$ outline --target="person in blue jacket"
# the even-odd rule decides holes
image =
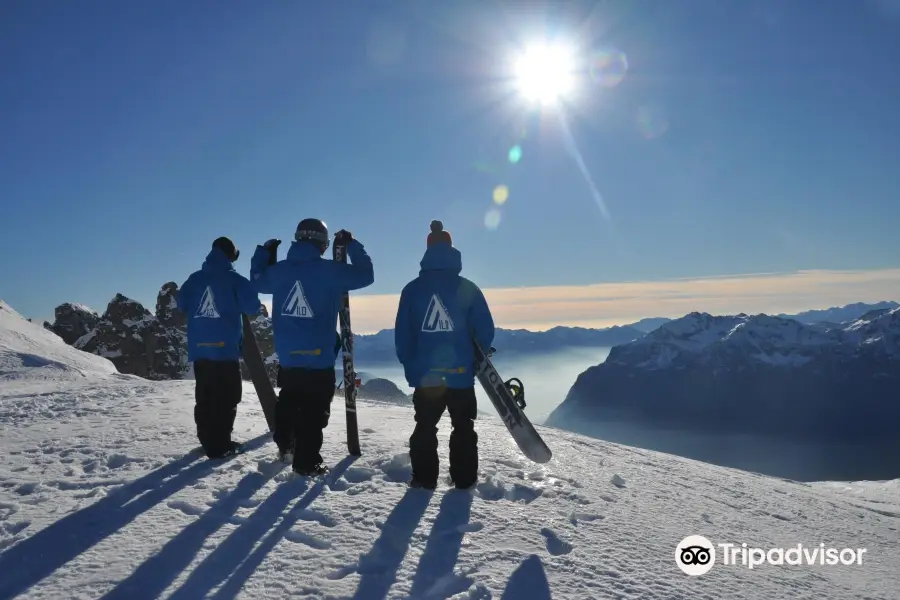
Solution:
[[[242,396],[242,379],[239,360],[242,352],[243,334],[241,314],[256,315],[262,306],[258,296],[248,279],[236,272],[233,265],[241,253],[227,236],[215,240],[200,270],[192,273],[182,285],[177,295],[177,306],[187,316],[187,334],[188,360],[193,363],[195,380],[195,401],[194,416],[199,440],[208,458],[220,458],[240,452],[240,443],[231,439],[237,408]]]
[[[337,320],[343,292],[369,287],[374,281],[373,265],[363,245],[347,231],[341,230],[335,236],[335,243],[346,244],[350,264],[323,259],[323,254],[330,245],[327,225],[319,219],[304,219],[298,225],[291,245],[284,260],[278,262],[276,254],[280,240],[273,239],[258,247],[251,262],[251,281],[258,293],[272,294],[272,321],[275,350],[279,358],[281,387],[276,408],[276,427],[273,437],[283,461],[292,463],[293,470],[302,475],[318,475],[327,472],[320,453],[324,432],[330,417],[330,407],[336,388],[335,362],[337,357],[335,342]]]
[[[491,346],[494,336],[494,321],[484,295],[477,285],[460,275],[462,267],[460,252],[452,246],[452,237],[440,221],[432,221],[419,275],[402,289],[395,322],[395,349],[408,383],[414,390],[413,400],[416,424],[409,441],[412,475],[411,486],[435,490],[439,472],[437,425],[446,408],[449,412],[452,429],[449,442],[450,474],[456,488],[467,489],[476,483],[478,468],[478,437],[473,425],[477,415],[477,402],[474,387],[474,340],[486,349]]]

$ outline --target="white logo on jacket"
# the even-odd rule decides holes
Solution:
[[[298,279],[293,286],[289,294],[282,307],[281,316],[300,318],[313,318],[314,314],[308,302],[303,288],[301,283]]]
[[[451,332],[455,329],[453,322],[449,315],[448,311],[441,299],[437,294],[433,294],[427,309],[425,317],[423,321],[421,331],[424,332]]]
[[[213,292],[211,286],[207,286],[201,298],[198,310],[194,317],[195,318],[220,318],[220,315],[217,309]]]

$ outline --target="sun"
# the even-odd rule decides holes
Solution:
[[[529,102],[535,102],[544,105],[552,105],[572,92],[574,86],[576,62],[574,53],[570,47],[564,44],[541,44],[528,47],[515,64],[514,70],[518,92]]]

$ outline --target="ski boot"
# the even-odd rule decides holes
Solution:
[[[232,457],[242,453],[243,449],[241,443],[232,440],[224,451],[220,453],[212,454],[208,455],[208,459],[223,459]]]
[[[419,480],[414,477],[409,481],[408,486],[410,488],[421,489],[425,489],[433,492],[436,488],[436,484],[430,484]]]
[[[298,476],[309,477],[324,476],[328,474],[329,468],[325,465],[320,463],[310,468],[303,468],[299,469],[296,467],[293,468],[293,473]]]

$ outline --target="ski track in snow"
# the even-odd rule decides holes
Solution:
[[[361,400],[358,405],[363,456],[347,457],[342,401],[336,397],[322,453],[334,471],[324,479],[297,478],[279,461],[251,384],[246,385],[234,436],[247,442],[244,454],[222,461],[207,461],[197,448],[193,419],[193,381],[152,382],[129,376],[99,373],[81,379],[0,381],[0,598],[143,599],[254,598],[518,600],[636,598],[653,600],[735,598],[850,598],[889,600],[900,587],[900,481],[799,483],[705,464],[665,454],[609,443],[539,426],[555,455],[552,461],[542,466],[525,460],[498,419],[479,418],[480,479],[471,491],[452,490],[446,477],[449,419],[441,421],[439,436],[442,479],[435,493],[405,487],[410,475],[407,441],[414,425],[411,408]],[[691,579],[677,568],[674,558],[676,544],[692,533],[714,540],[767,548],[817,544],[868,549],[862,566],[764,566],[753,570],[717,564],[709,574]]]

